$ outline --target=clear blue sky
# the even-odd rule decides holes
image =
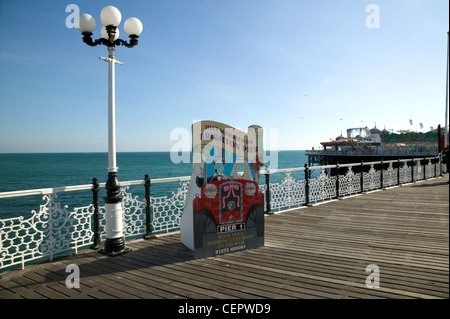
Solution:
[[[116,58],[126,64],[116,66],[116,81],[117,151],[169,151],[176,142],[169,139],[172,129],[184,128],[188,131],[195,120],[214,120],[244,129],[253,123],[265,127],[267,135],[278,136],[278,149],[308,149],[337,136],[348,128],[363,126],[393,129],[408,129],[412,118],[414,131],[423,123],[425,129],[444,123],[447,40],[449,5],[447,0],[338,0],[309,1],[303,0],[266,0],[74,1],[48,1],[0,0],[0,152],[107,152],[107,63],[98,58],[108,54],[105,46],[90,47],[84,44],[80,32],[66,27],[66,6],[72,3],[79,6],[81,13],[90,13],[98,23],[93,38],[100,37],[100,10],[107,5],[115,5],[122,13],[121,38],[128,38],[122,27],[127,17],[136,16],[143,22],[144,28],[136,48],[117,47]],[[368,28],[366,6],[372,3],[379,7],[379,28]]]

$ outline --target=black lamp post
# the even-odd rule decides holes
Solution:
[[[108,178],[106,184],[107,195],[104,199],[105,203],[106,238],[103,252],[112,256],[124,253],[128,251],[125,247],[125,243],[123,231],[123,215],[120,192],[120,186],[117,179],[116,152],[115,123],[115,64],[124,64],[115,59],[114,54],[116,45],[121,45],[131,48],[138,44],[138,38],[143,29],[142,22],[138,19],[133,17],[126,20],[124,24],[124,29],[130,38],[129,43],[119,38],[119,33],[118,26],[121,20],[121,14],[119,10],[112,6],[108,6],[102,9],[100,16],[103,26],[101,32],[103,37],[94,41],[91,36],[96,27],[95,19],[90,14],[81,14],[79,17],[79,29],[83,36],[83,42],[90,46],[96,46],[101,44],[107,46],[109,54],[108,58],[100,57],[100,59],[107,61],[109,65],[108,82],[109,80],[108,97]]]

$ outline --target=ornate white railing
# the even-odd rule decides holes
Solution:
[[[42,201],[38,210],[32,210],[29,219],[22,216],[12,218],[0,219],[0,270],[16,266],[24,267],[27,262],[45,260],[52,260],[56,256],[78,251],[79,249],[97,245],[101,243],[95,243],[94,225],[97,221],[99,228],[99,238],[102,243],[106,236],[104,214],[106,206],[97,206],[99,220],[94,219],[95,203],[71,209],[66,205],[62,206],[58,201],[58,195],[71,192],[84,192],[93,190],[92,184],[74,186],[7,192],[0,193],[0,199],[13,198],[17,200],[25,196],[41,195]],[[142,190],[138,196],[131,193],[130,188],[145,184],[145,180],[120,182],[124,217],[124,234],[126,238],[133,238],[145,235],[148,222],[153,234],[158,234],[178,230],[190,177],[182,177],[158,179],[151,180],[152,184],[160,184],[165,183],[178,184],[178,188],[169,195],[150,197],[151,220],[147,221],[145,211],[147,203],[143,195],[145,190]],[[99,183],[99,187],[104,189],[106,183]],[[76,194],[71,198],[75,200]]]
[[[266,176],[266,182],[260,186],[262,191],[266,193],[266,212],[275,212],[318,203],[325,201],[386,188],[439,176],[448,170],[446,164],[441,162],[439,157],[421,157],[421,158],[346,164],[309,167],[290,169],[283,169],[270,171],[262,169],[261,174]],[[275,183],[274,178],[278,174],[284,174],[284,178],[278,177]],[[292,177],[296,174],[297,178]]]
[[[42,200],[38,210],[32,210],[29,219],[24,216],[0,219],[0,270],[16,267],[23,267],[30,262],[44,260],[52,260],[56,256],[74,252],[89,247],[98,248],[105,239],[105,222],[104,217],[105,207],[98,205],[98,192],[105,187],[104,183],[96,184],[96,180],[93,184],[63,187],[7,192],[0,193],[0,199],[13,198],[19,202],[23,197],[40,195]],[[438,176],[447,170],[446,165],[440,162],[439,158],[432,157],[420,159],[348,164],[273,170],[275,171],[261,170],[261,177],[266,177],[266,183],[260,183],[260,188],[266,195],[266,212],[271,213],[383,188],[413,182]],[[156,187],[156,192],[150,197],[150,179],[120,182],[124,217],[124,234],[127,239],[170,232],[179,230],[180,222],[190,180],[190,176],[151,180],[152,190]],[[69,206],[60,204],[58,196],[65,197],[69,194],[74,194],[70,198],[74,203],[83,191],[84,198],[94,198],[91,204],[70,209]],[[160,196],[162,188],[167,188],[167,184],[172,191],[167,190],[165,195]]]

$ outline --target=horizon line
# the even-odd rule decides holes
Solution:
[[[106,151],[49,151],[47,152],[0,152],[0,155],[7,154],[108,154],[108,152]],[[173,151],[117,151],[116,154],[123,153],[170,153]],[[270,150],[264,150],[264,152],[270,152],[291,151],[306,151],[306,149],[284,149],[272,150],[268,149]],[[188,151],[190,152],[181,152],[184,153],[192,153],[192,151]],[[172,152],[174,153],[178,153],[178,151],[176,152]]]

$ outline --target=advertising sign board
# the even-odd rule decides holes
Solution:
[[[180,235],[182,243],[193,251],[195,258],[205,257],[247,249],[259,247],[264,245],[264,195],[258,187],[259,169],[263,164],[263,145],[262,141],[263,129],[259,126],[253,125],[248,128],[248,132],[244,132],[222,123],[210,121],[203,121],[192,124],[193,170],[181,222]]]

